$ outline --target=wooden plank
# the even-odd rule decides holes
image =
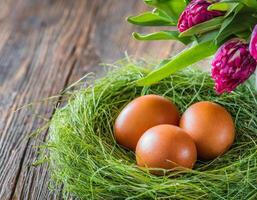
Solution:
[[[31,132],[46,123],[40,116],[49,119],[54,111],[55,104],[50,102],[36,104],[29,109],[24,109],[18,112],[12,112],[23,105],[56,94],[68,85],[78,79],[86,73],[93,71],[98,75],[103,73],[98,65],[102,62],[112,62],[123,57],[125,51],[137,57],[147,57],[164,58],[173,50],[177,52],[183,47],[177,43],[157,42],[146,43],[134,41],[130,36],[133,30],[142,30],[124,22],[125,16],[138,13],[146,8],[142,2],[137,0],[114,0],[110,1],[100,0],[80,0],[76,1],[64,0],[53,1],[49,0],[42,1],[38,0],[22,0],[18,1],[11,0],[0,3],[0,28],[0,112],[1,116],[0,123],[0,175],[0,199],[59,199],[59,192],[50,192],[48,188],[49,176],[46,164],[39,167],[33,167],[32,163],[38,159],[38,146],[46,139],[47,131],[43,132],[38,138],[28,138]]]
[[[7,72],[1,90],[1,100],[6,101],[8,105],[3,105],[6,110],[8,118],[3,125],[1,136],[0,180],[1,190],[0,199],[32,199],[30,191],[41,190],[41,187],[47,187],[47,184],[40,185],[40,180],[35,188],[30,180],[35,176],[33,170],[30,172],[32,162],[34,162],[37,156],[37,150],[32,147],[39,144],[38,139],[32,139],[27,136],[34,130],[45,122],[33,114],[40,115],[50,118],[54,108],[50,103],[33,105],[32,110],[22,110],[16,113],[10,112],[17,108],[32,101],[53,95],[57,93],[65,86],[72,70],[76,57],[74,50],[76,46],[78,37],[82,37],[81,34],[82,27],[88,27],[81,22],[90,23],[85,15],[84,8],[91,7],[97,5],[91,1],[80,1],[72,2],[68,0],[65,1],[45,2],[29,0],[17,3],[19,8],[9,23],[13,25],[10,29],[11,35],[6,43],[2,48],[0,61],[2,70]],[[43,181],[46,176],[47,170],[39,171]],[[39,140],[44,138],[46,134],[42,134]]]

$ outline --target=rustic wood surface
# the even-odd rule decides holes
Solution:
[[[184,47],[176,42],[140,42],[133,40],[130,36],[133,31],[143,29],[127,24],[124,17],[148,9],[140,0],[0,0],[0,7],[0,196],[0,200],[15,199],[57,199],[62,198],[61,191],[49,191],[49,176],[46,164],[36,167],[32,165],[38,158],[39,145],[43,143],[47,135],[47,130],[37,137],[29,137],[32,132],[43,125],[53,115],[55,106],[50,102],[36,103],[31,107],[27,107],[16,112],[16,110],[24,105],[58,94],[71,83],[77,80],[88,72],[103,73],[99,63],[106,62],[111,62],[124,57],[125,52],[136,57],[141,57],[155,59],[165,58],[169,55],[180,51]]]

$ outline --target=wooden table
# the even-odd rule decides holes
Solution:
[[[15,199],[54,199],[61,198],[61,191],[51,192],[48,188],[49,175],[47,169],[47,163],[36,168],[32,165],[38,158],[39,145],[43,143],[47,135],[47,130],[36,137],[30,137],[31,133],[49,120],[54,112],[55,105],[48,101],[33,104],[33,106],[15,111],[24,105],[58,94],[70,84],[89,72],[102,73],[98,63],[111,62],[124,57],[124,51],[136,57],[153,58],[159,59],[179,51],[184,47],[176,42],[139,42],[132,39],[130,35],[135,30],[142,31],[142,28],[133,26],[125,22],[125,16],[135,14],[148,8],[139,0],[1,0],[0,5],[0,134],[0,200]],[[153,30],[146,27],[147,31]]]

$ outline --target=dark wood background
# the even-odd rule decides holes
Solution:
[[[61,197],[60,192],[51,192],[48,188],[49,175],[46,164],[36,167],[32,165],[38,158],[38,146],[43,142],[47,135],[47,130],[37,137],[29,137],[32,132],[43,125],[49,119],[54,112],[54,106],[48,102],[35,104],[31,109],[27,108],[14,112],[23,105],[55,95],[70,84],[89,72],[102,73],[98,63],[111,62],[123,58],[125,50],[130,56],[161,59],[180,51],[184,47],[176,42],[140,42],[133,40],[130,36],[133,31],[142,29],[125,23],[125,16],[138,13],[147,9],[142,0],[0,0],[0,7],[0,196],[0,200],[15,199],[56,199]]]

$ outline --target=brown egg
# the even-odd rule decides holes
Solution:
[[[153,168],[173,169],[181,167],[186,168],[193,168],[197,158],[197,153],[195,144],[192,138],[182,129],[176,126],[170,125],[158,125],[146,131],[140,139],[137,145],[136,150],[136,156],[137,164],[142,167]]]
[[[126,106],[121,112],[115,121],[114,130],[115,137],[118,143],[127,148],[133,150],[135,150],[137,143],[139,139],[147,129],[160,124],[168,124],[179,125],[179,114],[177,109],[175,105],[171,102],[163,97],[156,95],[145,95],[135,99]]]
[[[194,140],[197,148],[198,156],[206,160],[213,159],[227,151],[231,146],[234,140],[235,136],[235,129],[232,117],[226,110],[225,108],[215,103],[204,101],[203,102],[199,102],[189,107],[182,116],[180,123],[180,127],[184,129]]]

